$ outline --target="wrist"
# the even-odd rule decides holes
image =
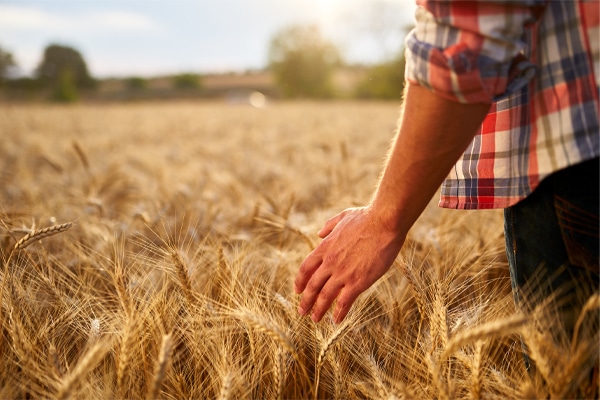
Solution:
[[[367,207],[368,213],[372,215],[373,221],[392,235],[403,240],[407,234],[411,224],[407,226],[406,221],[403,217],[399,207],[398,207],[392,202],[379,201],[375,198]]]

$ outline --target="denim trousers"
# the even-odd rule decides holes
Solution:
[[[512,285],[515,301],[520,308],[531,309],[552,294],[556,297],[562,321],[564,332],[570,332],[583,304],[592,293],[599,291],[599,162],[596,158],[556,172],[544,179],[529,197],[504,210],[506,247]]]

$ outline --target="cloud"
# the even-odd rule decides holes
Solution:
[[[150,17],[141,14],[117,10],[107,10],[67,14],[46,11],[38,8],[21,6],[0,5],[0,31],[26,31],[67,32],[71,33],[78,32],[90,33],[95,32],[109,33],[126,32],[147,32],[160,30],[160,25]]]

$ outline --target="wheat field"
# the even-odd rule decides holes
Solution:
[[[1,275],[0,398],[171,399],[437,399],[598,398],[598,294],[588,299],[572,336],[561,332],[552,300],[525,316],[514,306],[505,255],[501,211],[464,212],[437,209],[435,198],[414,227],[402,251],[388,274],[360,297],[345,321],[335,326],[328,315],[319,325],[297,315],[298,298],[291,286],[300,263],[318,241],[316,233],[327,218],[347,207],[368,202],[396,125],[399,104],[344,102],[281,102],[261,109],[217,102],[176,102],[135,104],[3,105],[0,109],[0,233]],[[523,362],[521,342],[528,346],[536,368],[528,373]]]

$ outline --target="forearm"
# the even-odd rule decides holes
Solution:
[[[433,196],[450,170],[469,144],[489,110],[489,104],[462,104],[442,98],[419,86],[408,84],[397,133],[377,188],[369,206],[382,222],[404,237]]]

